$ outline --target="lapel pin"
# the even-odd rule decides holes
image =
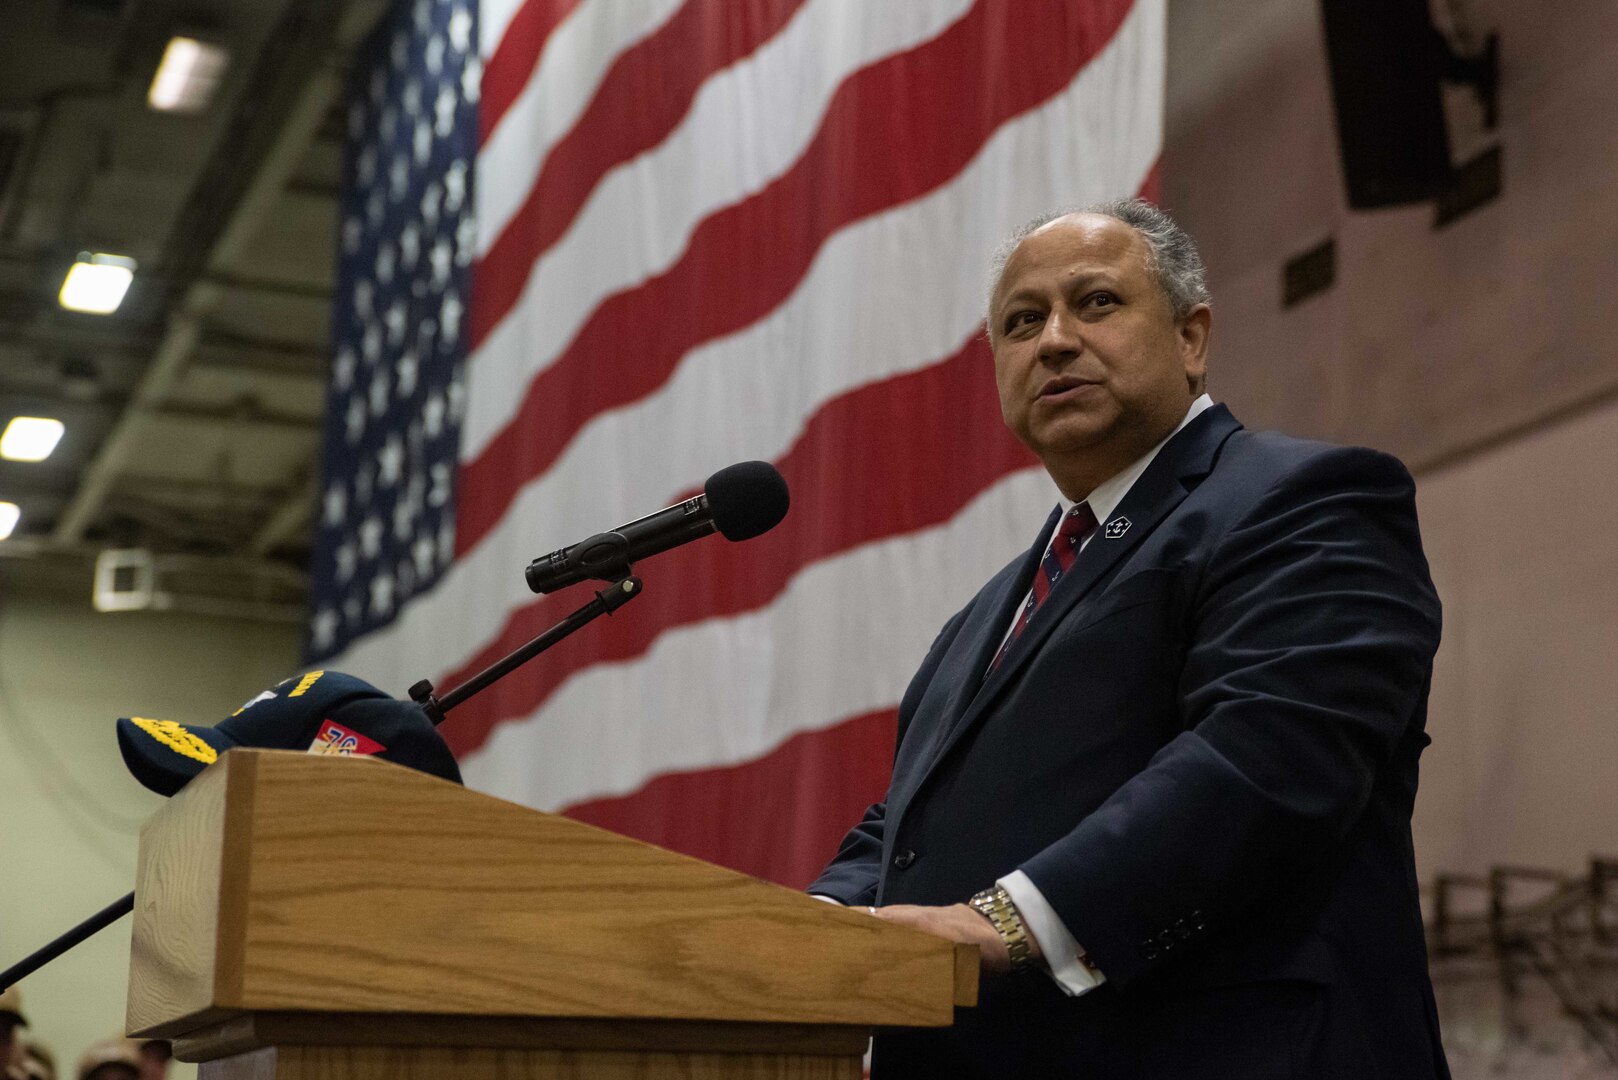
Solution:
[[[1105,538],[1110,539],[1119,539],[1130,529],[1132,523],[1127,517],[1119,516],[1108,522],[1105,526]]]

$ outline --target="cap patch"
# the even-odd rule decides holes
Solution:
[[[159,742],[182,756],[207,764],[213,764],[219,755],[214,748],[176,722],[172,721],[147,719],[134,717],[131,722]]]
[[[313,687],[316,682],[325,674],[324,669],[305,674],[298,684],[289,694],[290,698],[300,697]]]
[[[330,720],[324,720],[316,737],[309,747],[309,753],[344,755],[372,755],[383,751],[387,748],[379,742]]]

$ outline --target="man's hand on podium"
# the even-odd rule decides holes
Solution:
[[[870,908],[870,913],[888,921],[909,926],[957,942],[979,945],[980,965],[983,972],[1001,975],[1010,972],[1010,959],[1006,946],[992,925],[966,903],[944,906],[894,905]],[[1038,941],[1029,935],[1032,959],[1037,962],[1041,956]]]

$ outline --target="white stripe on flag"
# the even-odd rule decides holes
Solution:
[[[767,318],[739,333],[692,351],[668,385],[650,399],[593,418],[553,468],[528,484],[496,527],[445,574],[436,591],[411,603],[393,625],[357,642],[329,666],[349,670],[388,689],[464,667],[498,632],[510,610],[531,599],[521,572],[530,560],[582,535],[650,512],[718,467],[743,458],[780,456],[820,405],[849,389],[936,362],[954,352],[974,330],[980,315],[986,253],[1013,227],[1051,206],[1128,194],[1139,188],[1160,147],[1162,0],[1141,0],[1112,43],[1056,98],[1000,128],[962,174],[932,194],[852,225],[828,241],[795,294]],[[510,393],[473,370],[472,396]],[[898,312],[897,327],[875,325]],[[715,403],[729,407],[723,418],[714,416]]]
[[[480,176],[499,179],[475,184],[480,256],[525,200],[539,164],[561,137],[571,130],[597,92],[603,78],[621,53],[660,28],[681,6],[682,0],[592,0],[575,9],[552,31],[528,80],[479,151],[476,165]]]
[[[668,269],[679,258],[697,224],[716,210],[761,190],[798,161],[837,87],[854,71],[932,38],[971,7],[971,0],[909,0],[900,6],[849,4],[844,0],[813,0],[797,13],[790,24],[752,56],[706,81],[681,124],[659,147],[609,171],[556,244],[539,259],[515,308],[493,328],[470,362],[479,379],[518,388],[550,364],[602,299]],[[462,459],[474,458],[509,421],[521,397],[509,393],[472,398],[462,429]],[[479,175],[532,176],[538,161],[487,161],[480,154]],[[480,230],[505,228],[507,217],[484,219],[480,202]],[[488,198],[501,199],[524,184],[504,184]]]
[[[993,551],[981,538],[1010,535],[1030,544],[1057,494],[1048,477],[1037,468],[1016,472],[992,486],[945,526],[870,544],[806,569],[772,606],[741,617],[710,620],[665,633],[647,654],[627,663],[598,664],[572,677],[534,716],[500,726],[483,746],[461,763],[467,785],[545,810],[634,791],[654,774],[752,761],[798,732],[823,728],[849,717],[893,706],[941,626],[989,576],[1018,554],[1015,543]],[[939,588],[897,589],[892,583],[914,579],[919,566]],[[851,614],[848,597],[880,598],[881,609]]]

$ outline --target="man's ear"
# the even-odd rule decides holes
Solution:
[[[1180,348],[1188,385],[1194,393],[1199,393],[1206,382],[1207,359],[1211,329],[1211,308],[1206,304],[1197,304],[1179,321],[1178,328]]]

